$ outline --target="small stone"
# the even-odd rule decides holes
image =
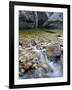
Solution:
[[[38,44],[33,40],[31,42],[33,47],[34,46]]]
[[[33,64],[29,62],[25,64],[24,65],[24,69],[29,69],[32,65]]]
[[[33,64],[32,67],[33,68],[37,68],[37,64]]]
[[[48,68],[48,66],[49,65],[45,64],[40,65],[44,68]]]
[[[23,69],[21,69],[22,74],[24,72],[26,71]]]

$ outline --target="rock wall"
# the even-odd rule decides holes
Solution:
[[[19,11],[19,29],[33,28],[44,28],[57,29],[63,29],[63,13],[53,12],[44,12],[30,11]]]

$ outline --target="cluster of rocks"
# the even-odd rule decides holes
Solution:
[[[56,42],[49,43],[45,41],[45,43],[43,40],[43,42],[31,40],[29,41],[20,41],[19,44],[19,74],[20,78],[22,75],[22,78],[34,78],[43,77],[47,77],[47,73],[46,75],[47,72],[51,72],[53,71],[51,67],[49,66],[47,61],[45,60],[47,55],[47,60],[58,62],[56,61],[60,61],[61,54],[63,51],[63,41],[62,37],[58,36],[58,38]],[[27,73],[31,73],[32,74],[33,72],[33,77],[32,75],[28,75],[28,77],[23,76],[29,74]],[[41,55],[42,53],[42,57]]]

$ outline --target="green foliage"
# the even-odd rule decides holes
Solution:
[[[49,21],[47,22],[51,24],[52,23],[63,23],[63,20],[57,20],[53,21]]]

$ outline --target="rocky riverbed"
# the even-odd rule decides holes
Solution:
[[[63,40],[62,36],[59,35],[55,41],[51,41],[51,42],[46,39],[46,37],[43,39],[42,40],[37,38],[33,39],[35,38],[24,39],[20,38],[19,41],[19,78],[22,79],[34,78],[38,78],[53,77],[62,77],[63,75]]]

